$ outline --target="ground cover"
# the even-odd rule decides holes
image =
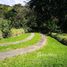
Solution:
[[[5,39],[3,38],[0,39],[0,44],[3,43],[13,42],[22,40],[26,38],[32,34],[29,33],[25,33],[27,34],[22,34],[18,36],[6,38]]]
[[[35,44],[41,40],[41,34],[37,33],[35,33],[35,35],[31,40],[17,44],[12,44],[5,46],[0,46],[0,52],[5,51],[11,50],[19,48],[24,48]]]
[[[45,46],[39,50],[26,54],[17,56],[15,57],[9,58],[2,61],[0,61],[0,67],[67,67],[67,58],[66,60],[67,56],[67,46],[64,45],[59,42],[53,38],[48,36],[47,37],[47,41],[46,46]]]

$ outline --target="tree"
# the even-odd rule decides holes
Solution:
[[[0,18],[5,18],[5,13],[6,13],[13,8],[7,5],[4,5],[0,4]]]
[[[63,27],[66,23],[65,20],[66,22],[65,18],[67,14],[67,0],[32,0],[28,3],[30,4],[30,8],[34,9],[35,12],[37,17],[36,19],[37,23],[39,29],[41,29],[41,26],[45,24],[46,26],[48,24],[48,20],[52,20],[52,21],[56,18],[58,21],[57,25],[59,25],[61,29],[65,30],[64,29]]]
[[[57,22],[49,20],[47,23],[47,27],[49,31],[49,34],[51,34],[51,32],[59,32],[60,33],[61,32],[60,28],[57,24]]]
[[[15,5],[14,5],[12,10],[10,10],[7,14],[6,12],[5,18],[11,20],[12,24],[11,22],[12,27],[18,28],[23,27],[23,28],[27,28],[26,25],[28,19],[27,15],[28,17],[29,8],[24,6],[21,6],[21,4],[17,4]]]

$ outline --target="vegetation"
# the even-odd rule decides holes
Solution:
[[[17,5],[12,6],[14,7],[8,6],[10,7],[9,11],[8,9],[9,8],[3,5],[4,6],[0,9],[3,9],[2,13],[3,12],[5,13],[1,14],[5,17],[2,17],[1,15],[0,19],[0,27],[1,29],[0,30],[2,31],[4,39],[5,38],[6,38],[10,36],[10,34],[9,34],[11,29],[14,28],[18,28],[16,29],[22,28],[26,31],[24,32],[29,32],[27,31],[28,29],[27,24],[28,18],[29,8],[24,6],[24,7],[20,5],[22,4],[17,4]],[[8,8],[6,10],[2,8],[6,8],[4,7]],[[5,10],[6,12],[4,12]],[[0,7],[1,7],[1,6],[0,5]]]
[[[15,29],[17,28],[12,28],[10,34],[11,32],[11,36],[18,36],[25,33],[24,29],[23,28]]]
[[[67,45],[67,34],[63,33],[64,34],[60,33],[62,34],[58,33],[53,33],[50,35],[62,43],[66,45]]]
[[[41,29],[41,30],[43,29],[46,30],[47,33],[47,31],[50,32],[52,30],[53,32],[58,32],[56,31],[58,28],[57,27],[59,26],[60,29],[59,31],[61,30],[61,31],[63,31],[63,32],[67,32],[66,28],[67,28],[67,10],[66,9],[67,9],[66,5],[67,6],[67,0],[43,0],[41,1],[41,0],[32,0],[29,3],[31,9],[33,9],[36,14],[36,22],[35,23],[37,23],[38,26],[37,26],[37,29]],[[53,25],[51,24],[49,29],[49,24],[53,22]],[[53,27],[52,29],[51,27]],[[49,20],[49,23],[48,23]],[[53,26],[53,25],[55,25]],[[41,29],[41,28],[43,28]],[[56,24],[55,24],[56,23]],[[54,29],[55,28],[55,29]],[[54,30],[53,29],[54,29]],[[44,32],[44,31],[43,32]]]
[[[27,37],[30,35],[30,32],[39,32],[34,34],[36,35],[30,40],[26,42],[24,42],[17,44],[10,44],[6,46],[0,46],[0,52],[4,52],[9,50],[13,50],[27,47],[33,45],[41,40],[41,35],[38,33],[48,34],[49,36],[47,36],[47,42],[44,47],[36,51],[22,55],[20,56],[21,55],[14,57],[10,58],[6,58],[5,60],[0,61],[0,67],[67,67],[67,45],[66,47],[67,43],[67,0],[31,0],[24,6],[23,6],[20,4],[16,4],[13,6],[11,6],[0,4],[0,42],[1,44],[6,43],[13,42],[25,39]],[[23,33],[28,33],[26,34],[21,34]],[[55,38],[51,38],[53,37],[54,37]],[[52,36],[52,37],[50,37],[50,36]],[[20,34],[22,35],[19,35]],[[61,42],[58,42],[59,41]]]
[[[9,58],[2,61],[0,61],[0,66],[3,67],[66,67],[67,65],[67,58],[66,60],[67,56],[67,52],[66,54],[67,50],[67,47],[60,43],[56,40],[55,39],[48,36],[47,39],[47,41],[46,46],[45,46],[39,50],[32,53],[25,54],[20,56],[20,55],[15,57]]]
[[[2,33],[4,39],[5,38],[10,36],[10,31],[11,27],[10,26],[11,22],[8,20],[7,20],[0,18],[0,29]]]
[[[47,33],[56,32],[65,32],[66,34],[67,30],[66,29],[67,25],[66,20],[67,22],[67,10],[66,12],[67,7],[65,6],[67,6],[66,1],[67,3],[67,0],[59,0],[61,1],[55,0],[57,1],[53,0],[55,1],[51,0],[52,1],[48,0],[43,0],[45,1],[41,0],[43,1],[38,0],[34,1],[36,0],[31,0],[27,5],[23,6],[20,4],[16,4],[13,6],[9,6],[1,5],[0,8],[1,8],[0,11],[2,12],[4,13],[2,13],[0,18],[4,18],[2,20],[4,21],[0,21],[1,24],[2,22],[1,26],[4,24],[8,27],[8,31],[4,32],[2,31],[4,33],[3,36],[4,38],[9,37],[10,30],[9,32],[9,30],[12,28],[23,28],[25,31],[26,32],[32,31],[37,32]],[[4,28],[7,29],[4,25],[3,28],[4,30]],[[8,21],[5,23],[3,22]],[[10,24],[9,22],[10,20]]]
[[[4,14],[5,16],[5,12],[6,13],[12,9],[13,8],[8,5],[6,5],[0,4],[0,18],[5,18]]]
[[[31,40],[17,44],[12,44],[5,46],[0,46],[0,52],[5,51],[11,50],[19,48],[24,48],[35,44],[41,40],[41,35],[37,33],[35,35]]]
[[[6,38],[5,39],[3,38],[0,39],[0,44],[6,43],[19,41],[24,39],[28,37],[29,35],[30,37],[30,33],[25,33],[27,34],[22,34],[18,36]]]
[[[67,39],[67,34],[58,34],[58,37]]]

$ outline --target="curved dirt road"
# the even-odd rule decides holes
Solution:
[[[0,60],[5,60],[3,59],[8,58],[18,55],[22,55],[30,52],[35,51],[39,49],[45,45],[47,44],[45,44],[46,42],[46,35],[45,37],[42,33],[41,35],[42,37],[40,41],[40,42],[37,43],[31,46],[24,48],[13,50],[5,52],[0,52]]]
[[[17,44],[24,42],[25,42],[32,39],[35,35],[34,33],[30,33],[32,34],[23,40],[18,41],[14,42],[4,43],[0,44],[0,46],[5,46]]]

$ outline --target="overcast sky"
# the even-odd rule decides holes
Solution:
[[[0,0],[0,4],[2,4],[11,5],[12,7],[12,5],[20,3],[20,4],[25,5],[25,2],[31,1],[29,0]]]

